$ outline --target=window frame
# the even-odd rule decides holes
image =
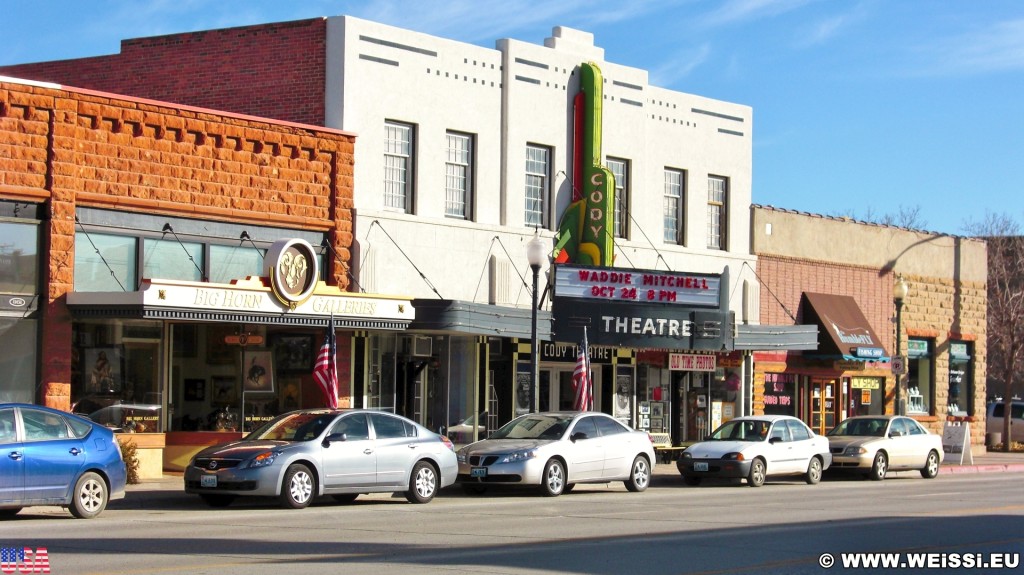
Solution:
[[[686,196],[686,170],[675,168],[665,167],[663,171],[663,241],[675,245],[685,246],[686,228],[685,214]],[[678,175],[679,179],[678,187],[679,195],[673,199],[677,202],[673,215],[675,219],[676,229],[675,237],[670,239],[668,235],[667,219],[669,214],[667,204],[673,196],[669,196],[668,192],[670,184],[669,175]]]
[[[629,209],[631,170],[631,162],[627,159],[608,156],[605,161],[610,172],[614,175],[615,183],[615,193],[613,209],[613,237],[628,240],[630,231],[629,220]],[[621,166],[621,174],[614,169],[612,165]]]
[[[729,191],[730,183],[728,177],[713,175],[708,175],[706,247],[709,249],[727,251],[728,247],[728,219]],[[721,190],[716,189],[712,184],[721,182]],[[721,199],[714,197],[719,191],[721,195]]]
[[[526,143],[526,149],[524,167],[524,222],[527,227],[548,229],[547,223],[549,219],[551,196],[551,174],[554,151],[552,147],[534,143]],[[537,162],[531,158],[531,151],[544,152],[544,172],[530,171],[531,162]],[[530,193],[530,189],[540,189],[540,198],[532,199]],[[530,201],[536,201],[540,203],[540,210],[531,210]],[[541,178],[541,186],[531,186],[531,178]],[[536,214],[539,221],[535,221],[531,214]]]
[[[385,209],[410,214],[414,213],[414,189],[416,161],[416,141],[417,137],[415,124],[407,123],[394,120],[385,120],[383,175],[383,205]],[[402,130],[408,137],[402,140],[392,138],[391,130]],[[404,181],[389,178],[393,170],[400,170],[405,177]],[[397,145],[408,148],[402,153],[396,153],[392,148]],[[391,164],[390,158],[399,158],[400,166]],[[403,205],[399,206],[392,198],[401,198]],[[392,191],[401,187],[401,194]]]
[[[445,217],[473,221],[475,167],[476,139],[474,134],[450,130],[445,133],[446,142],[445,175]],[[464,170],[462,177],[465,186],[460,190],[451,186],[452,178],[459,177],[451,172],[454,165]],[[455,204],[452,199],[453,192],[462,194],[462,213],[449,209]],[[453,149],[452,144],[453,138],[464,140],[466,144],[463,150]],[[453,161],[453,153],[465,153],[465,162]]]

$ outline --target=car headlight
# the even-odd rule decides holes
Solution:
[[[456,453],[457,457],[457,461],[460,463],[467,463],[468,459],[468,456],[466,448],[462,448]]]
[[[259,454],[249,463],[249,468],[257,468],[272,465],[279,453],[272,451],[267,451]]]
[[[844,451],[844,455],[858,455],[867,453],[866,447],[858,446],[847,446]]]
[[[511,463],[528,460],[536,457],[536,451],[531,449],[532,450],[523,450],[506,454],[500,461],[500,463]]]
[[[684,459],[689,460],[693,458],[693,455],[688,451],[683,451],[680,455],[679,459]]]
[[[742,461],[745,459],[744,455],[740,452],[731,452],[723,455],[722,458],[724,460],[731,460]]]

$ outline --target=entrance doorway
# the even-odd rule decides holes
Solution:
[[[810,408],[810,426],[817,434],[823,435],[837,424],[836,418],[838,403],[838,382],[834,380],[825,380],[815,379],[810,382],[809,390],[810,398],[809,404]]]
[[[575,391],[573,377],[575,366],[569,367],[556,367],[541,369],[539,374],[538,389],[538,397],[539,411],[566,411],[573,410],[575,397]],[[594,380],[593,384],[595,410],[600,410],[600,382],[597,368],[592,370]]]

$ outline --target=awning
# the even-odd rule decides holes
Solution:
[[[109,318],[263,324],[298,327],[324,327],[333,314],[335,325],[340,329],[357,329],[398,331],[405,330],[415,317],[410,298],[345,292],[336,287],[319,282],[308,299],[292,307],[279,301],[259,277],[227,284],[219,284],[165,280],[143,280],[140,290],[132,292],[71,292],[67,297],[68,308],[75,318]]]
[[[845,360],[864,361],[889,361],[888,354],[853,297],[840,295],[809,293],[805,291],[804,296],[807,303],[804,312],[804,322],[816,321],[822,329],[819,333],[819,354],[835,356]]]
[[[483,335],[510,338],[530,338],[532,317],[530,308],[507,307],[466,301],[427,299],[416,299],[411,302],[415,310],[415,318],[409,326],[409,331],[472,335]],[[551,312],[538,310],[537,340],[551,341]]]

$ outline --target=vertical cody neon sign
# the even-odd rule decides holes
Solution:
[[[574,99],[573,200],[561,217],[556,262],[601,266],[611,266],[613,261],[614,176],[602,163],[602,74],[595,63],[585,63],[580,66],[580,90]]]

